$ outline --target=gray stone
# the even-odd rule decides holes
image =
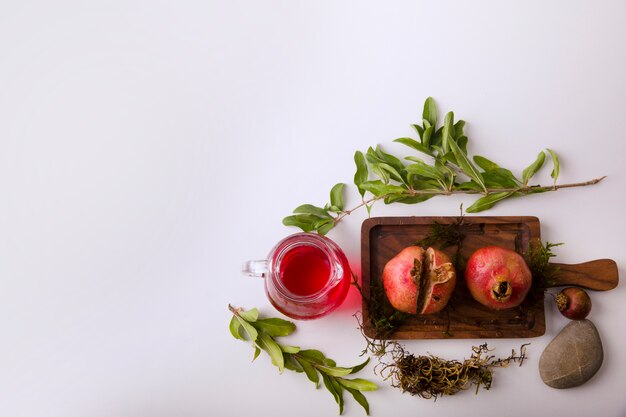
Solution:
[[[590,320],[573,320],[550,342],[543,352],[539,361],[539,370],[543,382],[549,386],[560,389],[576,387],[585,383],[599,370],[603,361],[603,351],[601,339],[596,328]]]

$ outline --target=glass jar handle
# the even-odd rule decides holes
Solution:
[[[246,274],[252,277],[266,277],[268,270],[268,260],[252,260],[244,263],[242,267],[242,273]]]

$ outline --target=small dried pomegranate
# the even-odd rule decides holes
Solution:
[[[508,309],[520,305],[528,293],[532,283],[531,273],[522,256],[515,251],[496,246],[491,246],[478,249],[469,258],[465,273],[465,278],[468,289],[475,300],[487,307],[494,310]]]
[[[587,292],[580,288],[576,287],[568,287],[560,291],[555,298],[557,307],[562,314],[566,317],[573,320],[580,320],[585,319],[590,312],[592,305],[591,300]]]
[[[449,258],[445,253],[430,247],[426,249],[419,246],[411,246],[404,249],[386,264],[383,271],[383,285],[388,298],[393,307],[401,311],[412,314],[432,314],[440,311],[447,305],[456,283],[456,272]]]

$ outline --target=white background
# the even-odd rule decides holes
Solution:
[[[264,256],[278,240],[296,230],[283,227],[280,220],[301,203],[325,204],[332,184],[352,181],[354,151],[378,144],[394,154],[409,151],[391,140],[412,134],[409,124],[420,121],[423,99],[433,95],[441,112],[452,111],[467,122],[471,153],[486,155],[519,173],[547,146],[559,152],[562,163],[561,183],[609,177],[597,186],[565,190],[506,202],[486,213],[493,215],[538,215],[545,240],[567,243],[557,250],[559,261],[573,263],[599,258],[616,259],[623,276],[624,255],[626,51],[626,1],[387,1],[109,1],[91,2],[1,1],[0,7],[0,415],[16,417],[245,416],[334,416],[338,410],[331,396],[298,374],[279,374],[264,355],[251,364],[252,347],[230,337],[228,302],[277,316],[263,295],[263,280],[240,276],[241,262]],[[542,350],[567,322],[547,301],[547,334],[531,340],[489,340],[499,356],[530,341],[529,359],[524,366],[497,370],[492,390],[427,401],[402,394],[366,368],[361,375],[379,382],[380,390],[367,394],[373,415],[588,416],[625,416],[625,291],[622,285],[610,292],[593,293],[592,319],[603,337],[606,362],[596,376],[581,388],[559,391],[543,385],[536,367]],[[354,290],[340,309],[324,319],[300,323],[289,343],[320,349],[343,365],[357,364],[364,344],[352,316],[361,304]],[[374,206],[373,215],[456,215],[460,204],[470,205],[473,197],[441,197],[417,206]],[[361,210],[348,218],[329,235],[345,249],[354,268],[359,271]],[[408,341],[410,351],[461,359],[481,340]],[[364,416],[360,407],[347,397],[345,415]],[[347,206],[358,204],[358,194],[349,187]],[[549,166],[538,175],[538,182],[550,183]]]

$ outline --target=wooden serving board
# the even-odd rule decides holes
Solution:
[[[462,271],[458,271],[457,284],[447,308],[442,312],[430,315],[415,315],[404,321],[401,327],[388,337],[395,339],[481,338],[524,338],[542,336],[545,332],[545,315],[543,298],[530,297],[519,307],[508,310],[495,311],[487,309],[472,298],[464,282]],[[433,223],[448,224],[454,223],[459,217],[381,217],[366,219],[362,226],[362,288],[364,297],[368,298],[373,284],[382,290],[382,274],[385,264],[405,247],[412,245],[430,234]],[[477,248],[494,245],[511,249],[523,254],[527,253],[530,245],[540,241],[540,223],[537,217],[465,217],[464,223],[468,225],[461,254],[466,260]],[[556,278],[557,286],[574,285],[596,290],[610,290],[618,284],[617,264],[608,258],[575,265],[556,264],[560,269]],[[362,307],[364,332],[368,337],[378,337],[370,321],[365,300]],[[443,250],[451,256],[456,250],[455,246]],[[382,298],[388,303],[383,291]]]

